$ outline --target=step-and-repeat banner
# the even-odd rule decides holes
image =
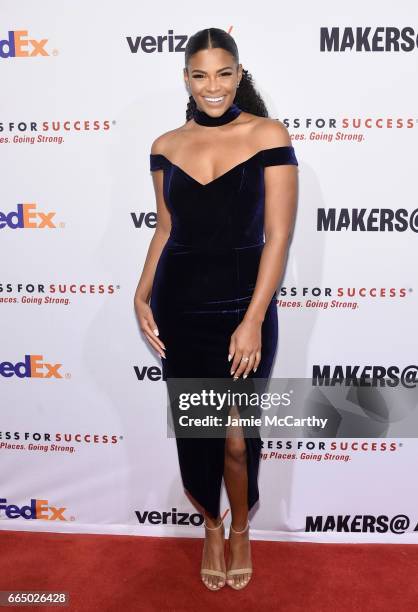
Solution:
[[[334,2],[283,4],[240,2],[238,9],[215,0],[206,13],[192,13],[187,3],[92,2],[43,0],[36,2],[3,0],[0,9],[0,143],[1,159],[0,240],[1,252],[0,297],[1,329],[0,360],[0,528],[15,529],[202,537],[202,518],[183,493],[174,438],[167,438],[166,390],[159,357],[140,334],[132,300],[156,223],[156,207],[149,161],[151,142],[159,135],[184,123],[188,97],[183,82],[184,50],[189,36],[210,25],[228,30],[237,42],[243,67],[250,71],[271,115],[286,124],[299,162],[299,197],[296,223],[285,274],[278,293],[279,343],[272,377],[388,376],[402,385],[413,387],[417,368],[417,176],[418,8],[411,3],[389,5],[373,2],[338,13]],[[259,478],[260,500],[250,518],[254,538],[346,542],[416,542],[418,515],[417,493],[409,472],[416,463],[418,443],[414,437],[387,437],[387,426],[393,415],[363,405],[360,414],[369,437],[264,438]],[[221,510],[229,523],[228,499],[223,488]]]

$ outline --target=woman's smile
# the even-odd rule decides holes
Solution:
[[[212,106],[221,106],[223,103],[225,99],[225,96],[221,96],[215,97],[204,96],[203,98],[205,102],[206,102]]]

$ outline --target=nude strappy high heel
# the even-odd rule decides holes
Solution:
[[[214,570],[203,567],[203,559],[200,573],[202,578],[202,581],[209,590],[216,591],[224,587],[226,583],[226,572],[219,570]],[[203,579],[204,574],[205,575],[218,576],[224,579],[222,586],[212,587],[206,584]],[[206,525],[206,522],[204,522],[205,528],[209,530],[218,530],[223,524],[223,520],[222,518],[219,525],[215,527],[210,527]]]
[[[231,583],[227,582],[228,586],[236,590],[239,590],[247,586],[251,578],[251,575],[253,571],[252,568],[239,568],[235,569],[226,571],[226,579],[232,578],[233,576],[238,575],[249,574],[246,580],[243,584],[238,586],[234,584],[234,582],[232,579]],[[249,527],[249,521],[247,521],[247,526],[242,530],[238,531],[233,528],[231,523],[230,528],[234,533],[239,534],[244,533]]]

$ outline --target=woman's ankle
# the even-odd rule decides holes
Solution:
[[[213,518],[206,516],[204,518],[204,525],[207,529],[211,530],[215,530],[219,529],[219,531],[222,525],[223,527],[223,521],[221,516],[217,517],[218,518]]]
[[[242,534],[246,533],[249,529],[249,520],[247,519],[248,520],[244,523],[243,521],[238,522],[232,521],[230,525],[231,532],[237,534]]]

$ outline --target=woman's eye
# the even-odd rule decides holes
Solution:
[[[232,76],[232,73],[221,73],[220,77],[221,76],[226,76],[228,77]],[[193,78],[198,78],[196,79],[204,78],[204,75],[193,75]]]

